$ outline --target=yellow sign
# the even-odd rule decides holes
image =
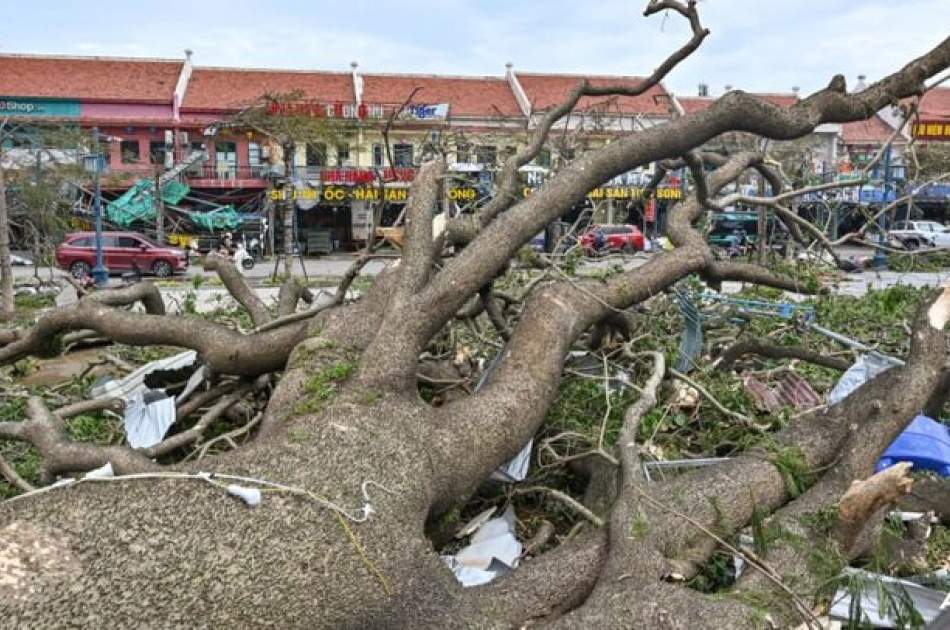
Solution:
[[[193,241],[197,240],[197,236],[186,234],[173,233],[168,235],[167,240],[169,244],[183,248],[187,248],[190,247]]]
[[[455,187],[449,189],[447,193],[448,199],[454,201],[475,201],[478,197],[478,193],[476,189],[471,187]]]
[[[379,197],[379,187],[360,187],[326,186],[321,190],[311,188],[301,189],[272,189],[269,194],[271,199],[276,201],[290,199],[298,200],[319,201],[327,203],[341,203],[345,201],[376,201]],[[448,199],[455,201],[475,201],[478,197],[478,191],[471,187],[451,187],[447,192]],[[409,188],[385,188],[385,201],[401,203],[408,200]]]
[[[913,125],[912,133],[914,138],[924,140],[937,140],[950,141],[950,122],[930,121],[923,121]]]
[[[636,200],[643,198],[644,192],[644,187],[634,187],[624,186],[622,187],[604,187],[596,188],[589,192],[587,196],[592,199],[597,200],[607,199]],[[682,191],[677,188],[663,187],[656,189],[653,198],[663,200],[672,200],[682,198]],[[533,193],[535,189],[530,187],[526,187],[522,190],[525,197]]]
[[[358,201],[374,201],[379,199],[379,189],[372,187],[362,187],[352,188],[337,186],[327,186],[320,190],[308,188],[299,190],[295,189],[291,190],[275,189],[269,192],[271,200],[283,200],[292,199],[296,200],[321,201],[325,203],[340,203],[351,200]],[[408,200],[408,188],[386,188],[385,193],[385,200],[392,202],[404,202]]]

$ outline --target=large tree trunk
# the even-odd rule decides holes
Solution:
[[[310,323],[275,319],[234,270],[219,271],[226,285],[252,315],[256,329],[247,335],[205,320],[126,312],[109,305],[155,298],[148,289],[118,293],[46,314],[30,332],[14,331],[0,352],[0,363],[50,350],[66,331],[91,329],[122,343],[193,347],[214,373],[242,376],[237,392],[256,384],[262,374],[282,371],[253,441],[228,454],[165,468],[156,476],[76,483],[0,504],[0,615],[16,627],[58,627],[76,623],[101,627],[248,626],[347,628],[496,628],[533,624],[572,628],[761,628],[762,616],[738,599],[707,597],[674,582],[694,576],[721,544],[764,513],[779,521],[836,505],[851,479],[864,477],[885,447],[943,386],[950,290],[930,298],[914,322],[906,364],[880,374],[835,406],[798,417],[760,448],[713,467],[648,487],[638,466],[637,423],[653,402],[663,370],[662,356],[622,423],[618,448],[588,474],[587,494],[604,527],[584,533],[486,587],[463,589],[443,564],[425,527],[468,501],[486,479],[537,433],[557,392],[566,356],[585,332],[696,273],[713,286],[729,279],[805,293],[803,284],[758,266],[717,260],[694,225],[719,192],[750,168],[766,168],[763,154],[746,151],[708,159],[694,149],[727,131],[752,131],[771,138],[799,138],[824,122],[848,122],[918,92],[923,81],[950,66],[950,39],[899,72],[856,94],[847,93],[842,77],[787,110],[735,91],[706,110],[631,134],[578,158],[526,200],[516,195],[518,168],[538,153],[550,128],[584,96],[641,95],[705,38],[694,1],[651,0],[647,14],[672,9],[688,17],[694,37],[636,87],[595,87],[582,80],[565,103],[551,110],[499,178],[498,195],[477,215],[433,238],[432,218],[446,166],[441,158],[421,166],[406,207],[405,242],[400,262],[382,273],[358,302],[307,314]],[[601,280],[557,279],[536,286],[525,300],[489,382],[476,393],[432,407],[419,396],[417,371],[432,341],[476,295],[490,305],[492,282],[531,237],[606,180],[645,163],[679,157],[693,172],[696,190],[670,212],[668,232],[675,249],[658,253],[642,266]],[[112,463],[120,473],[153,472],[160,452],[72,443],[66,434],[65,411],[49,412],[33,399],[26,422],[0,422],[0,437],[31,442],[54,474]],[[761,599],[795,623],[813,621],[812,604],[781,581],[802,572],[802,561],[778,544],[769,557],[776,570],[751,562],[772,599]],[[788,457],[822,478],[797,499],[788,484]],[[255,479],[270,483],[256,508],[244,504],[228,485],[256,486]],[[463,233],[465,246],[453,258],[442,258],[443,244]],[[280,300],[284,314],[294,309],[299,291],[288,287]],[[839,520],[840,529],[855,522],[853,510]]]
[[[11,258],[9,223],[4,170],[0,166],[0,320],[9,320],[15,315],[15,303],[13,286],[14,282]]]

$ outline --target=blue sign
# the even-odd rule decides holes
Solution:
[[[917,197],[927,199],[945,199],[950,198],[950,184],[946,183],[935,183],[927,185],[915,190],[913,187],[908,187],[907,191],[908,193],[913,192]]]
[[[0,120],[8,116],[15,117],[77,118],[80,116],[80,102],[73,100],[29,99],[0,96]]]
[[[862,187],[859,193],[859,201],[862,203],[882,203],[894,201],[896,198],[896,192],[893,190],[888,190],[885,195],[884,187]]]

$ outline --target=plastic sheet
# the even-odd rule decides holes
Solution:
[[[861,356],[844,374],[828,395],[828,403],[833,405],[844,399],[864,383],[890,368],[900,364],[897,360],[880,354],[870,353]]]
[[[499,576],[510,572],[516,568],[523,549],[522,544],[515,538],[515,515],[513,509],[509,506],[502,516],[487,521],[476,530],[469,545],[461,549],[457,554],[442,556],[443,561],[447,564],[461,584],[466,587],[475,586],[487,583]]]

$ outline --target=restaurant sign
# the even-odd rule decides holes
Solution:
[[[31,99],[4,97],[0,96],[0,120],[8,116],[15,117],[79,118],[80,114],[80,105],[79,101],[65,100]]]
[[[587,196],[594,200],[614,199],[623,200],[638,200],[643,198],[645,188],[633,186],[618,186],[614,187],[602,187],[596,188],[589,192]],[[656,188],[653,198],[661,200],[673,200],[682,198],[682,191],[678,188],[664,187]],[[535,189],[530,187],[525,187],[522,192],[526,197],[533,193]]]
[[[922,121],[913,125],[912,132],[913,138],[921,140],[940,141],[950,141],[950,120],[946,121]]]
[[[289,199],[307,201],[316,201],[320,203],[330,204],[341,203],[349,201],[377,201],[379,197],[379,188],[374,186],[347,187],[334,185],[330,185],[319,189],[314,188],[294,189],[272,189],[269,194],[271,199],[276,201]],[[475,201],[478,197],[478,190],[472,187],[459,186],[450,188],[445,192],[449,200],[456,201]],[[384,192],[386,202],[403,203],[408,200],[409,189],[405,187],[387,187]]]

